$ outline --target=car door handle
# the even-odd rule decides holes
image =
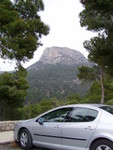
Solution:
[[[94,129],[90,126],[85,127],[86,130],[92,130]]]
[[[55,125],[54,128],[57,129],[61,127],[59,125]]]

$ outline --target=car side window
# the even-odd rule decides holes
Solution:
[[[68,121],[65,122],[89,122],[95,120],[96,116],[97,117],[98,112],[99,111],[88,108],[77,108],[79,107],[75,108],[74,109],[71,114],[68,120]]]
[[[51,112],[43,116],[42,117],[45,123],[46,122],[64,122],[65,118],[69,113],[72,108],[61,108],[63,109],[59,109]]]

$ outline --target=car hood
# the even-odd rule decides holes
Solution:
[[[21,122],[25,123],[28,122],[26,123],[31,122],[35,121],[35,118],[31,118],[33,119],[24,120]]]
[[[34,122],[36,119],[34,117],[33,119],[23,120],[20,121],[16,123],[16,124],[20,126],[20,125],[29,124],[30,122]]]

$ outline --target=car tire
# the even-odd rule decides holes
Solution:
[[[105,150],[103,149],[107,150],[105,149],[109,150],[113,150],[113,143],[111,141],[103,139],[104,140],[99,140],[94,143],[91,147],[90,150]]]
[[[20,132],[19,137],[19,139],[20,147],[21,145],[22,149],[27,150],[31,148],[32,148],[33,144],[32,146],[32,138],[30,132],[26,129],[22,129]]]

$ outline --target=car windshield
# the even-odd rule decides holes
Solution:
[[[100,108],[112,114],[113,116],[113,107],[111,106],[101,106]]]

